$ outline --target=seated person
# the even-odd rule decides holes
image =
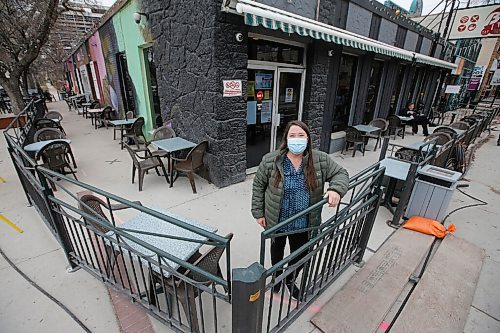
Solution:
[[[402,116],[409,117],[413,117],[413,119],[407,122],[412,126],[412,130],[413,134],[417,134],[418,132],[418,125],[422,126],[424,136],[428,136],[428,127],[429,123],[430,123],[428,119],[425,115],[421,115],[417,112],[415,110],[415,104],[411,102],[409,102],[406,108],[401,110],[399,115]]]

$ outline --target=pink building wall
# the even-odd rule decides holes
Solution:
[[[92,61],[96,62],[98,71],[99,81],[100,96],[101,96],[100,100],[101,104],[109,104],[109,101],[105,101],[105,96],[109,96],[109,92],[104,92],[103,89],[104,85],[102,80],[106,78],[106,68],[104,58],[102,51],[100,36],[97,30],[89,39],[88,43],[89,47],[89,51]]]

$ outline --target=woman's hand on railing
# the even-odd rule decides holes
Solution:
[[[328,190],[324,196],[324,198],[328,200],[329,207],[335,207],[339,204],[340,200],[341,199],[339,194],[336,192],[332,190]]]

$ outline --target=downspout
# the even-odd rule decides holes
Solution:
[[[316,21],[319,21],[320,3],[320,0],[317,0],[316,16]]]

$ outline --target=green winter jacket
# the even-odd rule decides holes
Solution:
[[[265,216],[267,227],[268,228],[278,224],[279,220],[283,190],[283,163],[286,152],[274,151],[264,156],[253,181],[252,200],[252,207],[251,211],[254,218],[258,219]],[[324,193],[324,185],[327,181],[329,184],[328,190],[335,190],[342,198],[348,190],[349,176],[346,170],[339,165],[327,154],[321,151],[313,150],[312,155],[317,182],[317,187],[310,195],[310,206],[322,200]],[[311,226],[318,226],[321,222],[321,210],[319,209],[310,213],[309,218],[309,222]],[[273,186],[277,172],[281,173],[281,180],[277,187]],[[309,156],[305,155],[302,164],[306,167]]]

